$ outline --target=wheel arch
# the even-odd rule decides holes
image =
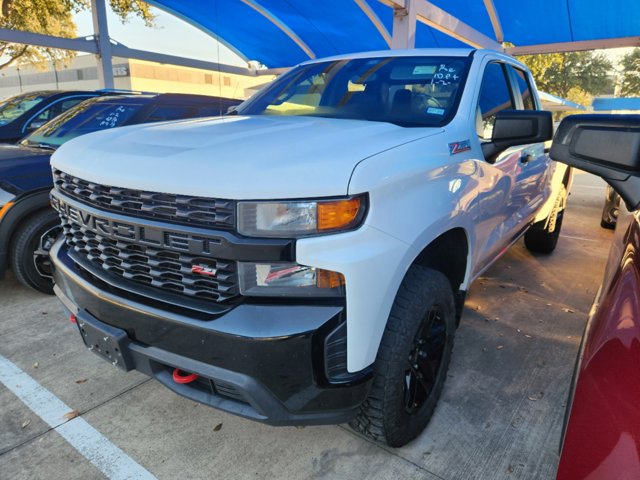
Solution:
[[[424,247],[414,259],[411,265],[418,265],[438,271],[445,275],[449,281],[455,298],[458,323],[461,315],[466,293],[465,286],[469,275],[470,257],[470,243],[466,230],[461,227],[455,227],[440,234]]]
[[[15,233],[23,222],[28,218],[39,211],[49,207],[49,188],[32,192],[19,196],[15,203],[7,212],[0,222],[0,280],[4,275],[9,263],[10,247]]]

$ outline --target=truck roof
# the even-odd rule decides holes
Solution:
[[[487,54],[494,55],[510,61],[518,63],[524,67],[524,65],[512,56],[496,50],[488,49],[475,49],[470,47],[468,48],[427,48],[383,50],[351,53],[316,59],[309,60],[301,63],[300,65],[304,65],[327,61],[346,60],[365,58],[390,57],[432,56],[445,57],[466,57],[473,53],[486,55]]]
[[[334,56],[311,60],[301,63],[308,64],[325,61],[329,61],[364,58],[389,57],[429,56],[450,56],[465,57],[471,54],[476,49],[470,48],[420,48],[416,49],[398,49],[371,51],[343,54]]]

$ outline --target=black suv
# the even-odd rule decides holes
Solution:
[[[105,91],[38,91],[16,95],[0,102],[0,143],[15,143],[28,134],[79,103],[93,97],[104,95]]]
[[[52,175],[49,163],[51,154],[62,144],[78,136],[100,130],[135,124],[222,115],[231,107],[240,104],[239,100],[199,95],[177,94],[138,94],[95,97],[84,101],[36,130],[16,145],[0,145],[0,280],[9,266],[19,281],[28,286],[45,293],[52,293],[52,282],[48,251],[59,230],[59,217],[49,204],[49,192],[53,185]]]

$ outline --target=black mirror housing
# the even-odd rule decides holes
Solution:
[[[550,154],[552,159],[570,165],[601,177],[618,192],[629,210],[636,210],[640,205],[640,115],[590,114],[568,116],[562,121],[554,138]]]
[[[545,142],[552,139],[553,133],[553,121],[551,112],[545,111],[521,110],[504,110],[497,113],[493,129],[491,142],[486,143],[482,145],[483,154],[488,161],[492,163],[496,158],[499,153],[513,146]]]

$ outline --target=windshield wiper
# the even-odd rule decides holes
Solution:
[[[49,150],[55,150],[58,148],[53,145],[45,143],[26,142],[26,145],[33,148],[37,148]]]

